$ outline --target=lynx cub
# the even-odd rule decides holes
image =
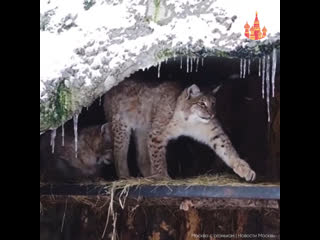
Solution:
[[[119,177],[124,178],[129,177],[129,171],[127,161],[127,156],[131,132],[134,134],[137,153],[137,160],[139,168],[143,176],[151,176],[157,178],[169,177],[167,172],[166,153],[166,146],[169,141],[183,135],[188,136],[209,146],[214,150],[219,157],[241,177],[249,181],[255,180],[256,174],[245,161],[240,158],[229,139],[222,129],[220,124],[215,117],[215,105],[216,101],[214,94],[217,90],[216,88],[213,93],[207,94],[202,93],[195,84],[185,89],[181,88],[177,82],[170,82],[158,83],[135,81],[131,79],[122,82],[117,86],[113,88],[105,94],[104,107],[106,116],[111,125],[111,129],[113,138],[113,151],[116,170]]]
[[[64,139],[64,147],[61,143],[61,132],[57,133],[54,154],[52,151],[50,144],[50,133],[46,133],[40,140],[40,158],[52,174],[65,178],[93,177],[99,175],[99,170],[101,166],[101,163],[109,164],[112,159],[111,138],[109,130],[109,124],[93,126],[83,129],[79,132],[78,143],[78,153],[76,158],[75,153],[74,136],[73,132],[66,132]]]

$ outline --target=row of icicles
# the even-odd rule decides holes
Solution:
[[[267,109],[268,122],[270,123],[270,97],[274,98],[275,96],[275,77],[276,73],[277,57],[277,50],[273,48],[272,57],[272,62],[271,59],[271,55],[263,56],[261,60],[261,58],[259,58],[259,65],[258,74],[260,78],[261,76],[262,85],[261,89],[263,99],[266,99]],[[245,78],[246,74],[246,69],[248,69],[248,75],[250,74],[251,64],[251,60],[249,59],[242,59],[241,57],[240,62],[240,78]],[[270,65],[271,67],[271,78],[270,75]]]
[[[187,56],[186,63],[186,73],[193,72],[193,63],[195,63],[196,64],[195,71],[198,72],[199,63],[200,61],[200,57],[191,57]],[[160,78],[161,62],[159,62],[157,66],[158,70],[158,78]],[[180,56],[180,69],[184,68],[183,67],[183,58],[184,57]],[[204,64],[204,57],[201,57],[201,66],[205,65]],[[174,54],[174,61],[176,61],[176,57]],[[168,59],[166,59],[165,62],[167,64]]]
[[[263,56],[261,60],[259,57],[259,71],[258,69],[259,78],[262,74],[262,98],[266,99],[267,107],[268,122],[270,122],[270,96],[275,97],[275,76],[276,72],[277,56],[276,49],[274,49],[272,53],[272,62],[271,60],[271,55]],[[246,70],[248,73],[250,76],[251,68],[251,59],[244,59],[240,58],[240,78],[246,78]],[[193,72],[193,63],[196,63],[195,70],[197,73],[200,60],[200,57],[191,57],[187,56],[186,63],[186,69],[187,73]],[[79,114],[76,114],[73,119],[74,129],[75,156],[77,159],[78,149],[78,118]],[[52,148],[52,153],[54,153],[56,132],[55,128],[51,133],[51,138],[50,145]],[[62,130],[62,146],[64,146],[64,124],[61,128]],[[160,78],[161,62],[158,65],[158,78]],[[180,58],[180,70],[183,66],[182,56]],[[201,57],[201,66],[205,65],[204,64],[204,59],[205,58]],[[270,76],[270,64],[271,66],[271,79]],[[101,96],[100,100],[99,104],[101,104]],[[174,55],[174,62],[176,58]],[[271,91],[269,90],[271,86]],[[167,63],[167,59],[165,62]]]

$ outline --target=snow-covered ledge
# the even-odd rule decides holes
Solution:
[[[40,132],[56,128],[80,112],[83,107],[89,106],[92,102],[126,77],[140,69],[146,69],[174,56],[184,55],[196,57],[216,56],[246,58],[253,58],[271,53],[273,48],[280,48],[280,5],[278,0],[246,0],[240,1],[222,0],[76,0],[40,0]],[[266,25],[267,31],[267,37],[258,41],[249,40],[244,35],[244,26],[247,20],[250,25],[253,23],[256,11],[258,11],[261,28]]]

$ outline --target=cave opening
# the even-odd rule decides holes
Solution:
[[[251,59],[250,74],[247,73],[245,78],[240,78],[239,58],[207,57],[203,59],[182,58],[178,57],[161,63],[161,66],[154,66],[147,70],[140,70],[132,75],[142,81],[181,81],[186,87],[195,84],[201,89],[212,89],[221,84],[221,88],[217,94],[217,116],[235,148],[241,157],[247,161],[252,168],[256,171],[258,178],[262,178],[268,181],[280,181],[280,152],[279,148],[280,128],[278,113],[280,115],[280,61],[278,61],[275,82],[276,97],[271,99],[271,123],[267,122],[267,109],[266,100],[261,97],[262,82],[259,73],[259,59]],[[167,161],[169,175],[173,178],[185,178],[207,174],[220,174],[227,173],[234,174],[232,170],[223,163],[210,148],[188,137],[181,137],[176,140],[170,141],[167,147]],[[106,122],[103,109],[103,97],[95,100],[88,108],[84,108],[79,116],[78,127],[79,133],[90,126],[101,125]],[[128,161],[130,172],[133,177],[141,176],[137,164],[133,137],[130,142]],[[101,164],[100,177],[106,180],[117,180],[114,164]],[[46,176],[48,168],[47,159],[40,156],[40,174],[46,182],[59,179]],[[46,151],[52,151],[50,131],[40,136],[40,142],[46,142]],[[74,123],[72,119],[63,125],[65,134],[74,135]],[[59,127],[54,142],[55,147],[62,144],[61,132],[63,128]],[[186,64],[188,60],[188,70]]]

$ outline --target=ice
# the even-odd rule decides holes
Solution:
[[[78,151],[78,114],[76,114],[76,116],[75,114],[73,118],[74,128],[74,135],[75,151],[75,156],[77,159]]]
[[[270,122],[270,58],[271,60],[270,55],[267,56],[266,69],[266,94],[267,106],[268,118],[268,122]]]
[[[187,55],[187,61],[186,59],[187,63],[186,62],[187,65],[187,73],[189,73],[189,57]]]
[[[277,52],[276,48],[273,49],[272,58],[272,97],[275,97],[275,76],[276,72],[277,56]]]
[[[198,56],[196,59],[196,72],[198,72],[199,58]]]
[[[193,57],[191,57],[190,60],[190,71],[192,74],[193,68]]]
[[[180,69],[182,69],[182,55],[180,58]]]
[[[261,58],[259,58],[259,67],[258,74],[260,78],[261,75]]]
[[[64,146],[64,141],[65,133],[64,128],[64,124],[62,124],[61,129],[62,134],[61,132],[62,140],[62,146]]]
[[[203,68],[204,64],[204,57],[202,57],[201,61],[201,65]]]
[[[244,59],[243,62],[243,78],[245,78],[246,74],[246,59]]]
[[[160,74],[161,66],[161,62],[159,62],[158,67],[158,78],[160,78]]]
[[[262,98],[266,97],[265,96],[265,60],[266,62],[265,56],[263,56],[262,61]]]
[[[51,131],[51,138],[50,145],[52,148],[52,155],[54,153],[55,147],[55,143],[56,133],[56,129],[55,129]]]
[[[242,74],[243,64],[243,60],[244,59],[240,58],[240,78],[242,78]]]
[[[251,69],[250,70],[251,65],[251,61],[252,60],[248,59],[248,75],[250,75]]]

